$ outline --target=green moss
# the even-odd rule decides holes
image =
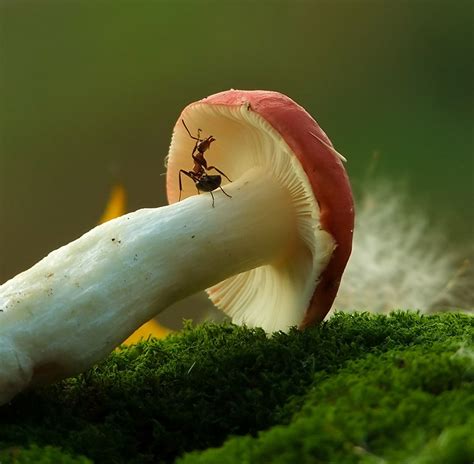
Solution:
[[[0,408],[0,448],[20,449],[34,444],[48,451],[53,446],[74,456],[83,455],[97,463],[130,463],[171,462],[187,452],[182,462],[263,462],[381,462],[382,458],[390,462],[462,462],[474,449],[468,426],[473,424],[473,318],[458,313],[429,316],[400,312],[387,317],[364,314],[339,314],[316,328],[268,337],[261,331],[233,326],[208,324],[194,328],[187,325],[182,333],[161,341],[150,340],[112,354],[105,361],[84,374],[50,387],[20,395],[9,405]]]
[[[369,355],[362,360],[351,362],[334,376],[318,375],[312,388],[305,398],[304,405],[288,425],[275,427],[254,437],[232,438],[220,448],[187,455],[179,464],[204,463],[298,463],[302,462],[339,463],[379,462],[390,463],[412,462],[469,463],[474,455],[474,400],[473,375],[468,373],[464,360],[454,355],[454,351],[446,351],[445,343],[436,343],[428,349],[419,346],[391,351],[380,356]]]
[[[56,448],[48,446],[43,448],[33,445],[27,448],[22,448],[14,447],[0,451],[0,463],[3,464],[92,464],[92,461],[84,457],[79,456],[73,457]]]

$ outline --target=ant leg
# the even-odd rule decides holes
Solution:
[[[181,171],[182,171],[181,169],[179,172],[179,196],[178,203],[181,199],[182,189],[182,187]]]
[[[193,176],[189,172],[182,169],[179,172],[179,190],[180,190],[178,202],[179,201],[181,200],[182,187],[182,183],[181,174],[184,174],[193,180],[193,182],[196,182]]]
[[[189,136],[193,139],[199,142],[203,140],[200,137],[202,129],[198,129],[198,137],[193,136],[190,132],[187,126],[184,121],[184,119],[181,120]]]
[[[220,189],[227,197],[232,198],[232,196],[225,192],[221,186],[219,186]]]
[[[198,137],[196,138],[196,142],[192,152],[193,159],[194,157],[194,152],[195,154],[197,150],[198,151],[199,144],[204,140],[202,139],[201,138],[201,134],[202,130],[200,129],[198,129]]]
[[[211,166],[207,167],[207,169],[208,171],[212,169],[216,170],[216,171],[222,175],[228,180],[230,181],[228,182],[232,182],[227,176],[226,174],[214,166]]]
[[[212,198],[212,206],[214,209],[214,203],[215,203],[214,199],[214,195],[213,195],[212,191],[208,192],[211,194]]]
[[[182,120],[181,120],[188,134],[192,139],[196,140],[196,142],[192,152],[193,156],[196,151],[198,147],[198,144],[202,141],[201,136],[202,129],[198,129],[198,137],[193,136],[189,130],[183,118]]]

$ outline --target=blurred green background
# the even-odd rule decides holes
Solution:
[[[166,155],[172,128],[181,110],[187,103],[228,88],[277,90],[291,96],[313,115],[348,160],[347,168],[356,191],[362,189],[375,152],[379,163],[373,177],[403,180],[415,204],[427,210],[433,223],[443,222],[449,235],[459,243],[470,239],[473,231],[473,1],[318,0],[252,1],[99,1],[39,1],[0,1],[0,283],[27,268],[55,248],[74,239],[93,226],[101,215],[112,184],[120,179],[129,193],[129,210],[165,204],[163,159]]]

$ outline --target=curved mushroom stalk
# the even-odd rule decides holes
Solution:
[[[173,205],[154,209],[143,209],[98,226],[75,241],[53,252],[33,267],[0,286],[0,405],[28,386],[49,383],[85,370],[105,356],[142,324],[176,301],[232,276],[259,266],[276,264],[291,252],[295,238],[294,212],[281,185],[265,173],[255,169],[228,187],[232,200],[220,192],[215,193],[216,201],[213,209],[208,195],[199,195]]]

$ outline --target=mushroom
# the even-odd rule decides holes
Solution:
[[[285,330],[294,325],[303,328],[322,320],[331,307],[351,248],[353,221],[353,206],[350,186],[339,155],[325,134],[306,111],[284,95],[274,92],[230,90],[185,107],[175,127],[168,157],[167,192],[171,205],[153,209],[143,209],[101,224],[74,241],[54,251],[31,268],[0,286],[0,405],[27,387],[50,383],[83,371],[104,357],[141,325],[176,301],[207,287],[211,301],[231,316],[234,322],[263,327],[266,331]],[[182,198],[179,202],[179,170],[189,168],[193,161],[191,155],[194,144],[182,123],[182,118],[192,130],[211,131],[216,140],[205,154],[210,163],[227,174],[232,182],[225,181],[225,194],[220,190],[214,191],[215,203],[213,208],[208,194],[197,195],[192,179],[183,179]]]

